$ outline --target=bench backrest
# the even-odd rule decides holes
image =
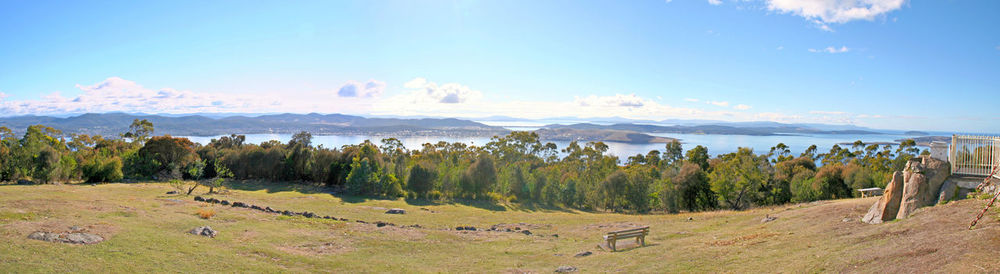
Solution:
[[[616,231],[608,232],[607,235],[614,235],[627,234],[638,233],[647,234],[649,228],[650,227],[646,226],[645,227]]]

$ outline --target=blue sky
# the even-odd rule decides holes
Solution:
[[[162,1],[82,2],[6,1],[0,9],[0,116],[120,111],[154,113],[237,112],[309,112],[375,115],[421,115],[475,118],[498,115],[529,118],[617,116],[640,119],[705,119],[738,121],[814,122],[887,128],[974,132],[1000,132],[1000,105],[1000,89],[1000,1],[810,0],[663,0],[657,1],[328,1],[262,2],[240,1]]]

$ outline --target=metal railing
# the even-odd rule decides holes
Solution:
[[[1000,137],[995,136],[955,135],[953,135],[948,157],[951,164],[951,174],[978,176],[990,176],[993,168],[1000,163]],[[994,177],[1000,178],[1000,175],[994,175]]]

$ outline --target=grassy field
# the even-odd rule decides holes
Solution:
[[[875,198],[829,201],[750,210],[739,212],[725,211],[668,215],[635,215],[596,213],[538,207],[514,207],[486,204],[435,203],[339,197],[316,188],[245,182],[234,186],[228,194],[205,196],[295,211],[308,211],[352,220],[348,222],[275,215],[247,209],[195,202],[192,196],[163,194],[172,188],[160,183],[81,185],[0,186],[0,268],[5,272],[194,272],[215,271],[238,272],[551,272],[560,266],[573,266],[584,272],[830,272],[931,271],[954,272],[1000,271],[1000,222],[995,208],[975,230],[966,230],[969,222],[986,202],[981,200],[965,200],[923,209],[910,218],[879,225],[869,225],[858,222]],[[598,247],[604,232],[641,225],[652,226],[647,246],[611,253]],[[25,237],[36,230],[60,232],[76,224],[108,239],[96,245],[73,245],[30,240]],[[453,230],[457,226],[473,226],[482,229],[497,225],[530,230],[533,234]],[[217,238],[189,235],[186,231],[206,224],[219,231]],[[391,222],[398,226],[378,227],[353,220]],[[404,208],[406,215],[386,215],[383,208]],[[199,209],[216,211],[210,220],[197,217]],[[594,255],[576,258],[575,253],[592,250]],[[778,220],[762,223],[764,215],[776,216]],[[416,224],[422,228],[403,228],[399,226]]]

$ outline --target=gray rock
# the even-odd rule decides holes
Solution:
[[[173,195],[180,194],[176,191],[169,191],[165,193],[168,195]]]
[[[554,271],[557,273],[562,273],[575,272],[579,270],[575,267],[571,266],[560,266]]]
[[[71,233],[66,235],[65,239],[67,243],[78,244],[94,244],[104,241],[103,237],[94,234],[84,233]]]
[[[55,242],[59,239],[59,235],[57,233],[53,233],[38,231],[28,234],[28,238],[31,239],[51,242]]]
[[[945,203],[952,200],[956,200],[957,192],[958,188],[957,183],[953,180],[946,180],[941,187],[940,192],[938,196],[938,203]]]
[[[777,219],[777,217],[773,217],[773,216],[766,215],[761,221],[761,223],[765,223],[773,221]]]
[[[104,241],[104,238],[96,234],[84,233],[56,233],[37,231],[28,235],[28,239],[40,240],[42,241],[75,244],[95,244]]]
[[[532,232],[529,230],[524,230],[522,231],[520,232],[526,235],[532,235]]]
[[[405,210],[403,209],[396,208],[392,208],[385,212],[387,214],[405,214]]]
[[[188,232],[191,233],[189,234],[204,236],[213,238],[219,233],[211,228],[212,227],[206,226],[204,226],[202,227],[195,228]]]
[[[584,257],[594,254],[590,251],[584,251],[579,253],[578,253],[573,256],[575,257]]]

